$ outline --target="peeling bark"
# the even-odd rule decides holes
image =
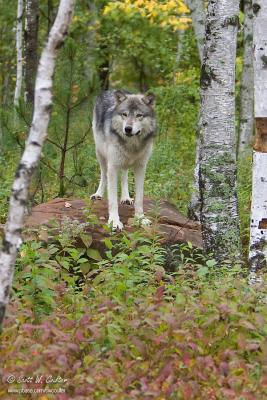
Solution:
[[[16,40],[17,62],[16,83],[14,98],[14,105],[18,106],[18,101],[21,95],[22,80],[23,74],[23,43],[22,39],[23,17],[23,0],[18,0],[17,9],[17,13],[16,34]]]
[[[39,9],[39,0],[26,0],[25,15],[25,30],[24,34],[25,40],[25,99],[27,103],[33,104],[34,100],[34,91],[35,81],[38,63],[38,31]]]
[[[241,102],[240,122],[239,141],[239,155],[245,155],[250,148],[252,141],[253,132],[254,128],[253,113],[253,49],[253,21],[252,0],[244,0],[244,12],[245,16],[244,25],[244,44],[243,67],[241,82],[241,90],[240,94]]]
[[[213,252],[217,260],[222,261],[226,259],[237,259],[241,253],[241,246],[237,205],[236,180],[235,127],[235,62],[238,24],[239,6],[239,0],[209,0],[206,27],[206,38],[201,77],[201,120],[200,173],[201,219],[205,252]]]
[[[66,36],[71,21],[74,8],[75,0],[61,0],[58,11],[57,17],[49,35],[48,41],[42,53],[38,69],[35,90],[35,98],[33,119],[29,134],[21,160],[18,166],[12,188],[9,207],[8,219],[4,231],[4,236],[2,248],[0,255],[0,274],[1,278],[0,287],[0,326],[2,324],[8,300],[13,277],[14,267],[18,250],[22,242],[21,233],[23,226],[25,211],[28,200],[28,191],[31,178],[39,162],[43,145],[46,138],[52,104],[52,95],[51,91],[53,82],[52,79],[54,72],[56,55]]]
[[[267,5],[265,0],[257,0],[253,5],[254,18],[253,29],[254,67],[254,98],[256,137],[253,154],[253,173],[252,196],[251,214],[250,235],[250,243],[249,260],[252,271],[255,271],[260,268],[266,267],[267,249],[267,189],[267,70],[266,66],[267,54]]]

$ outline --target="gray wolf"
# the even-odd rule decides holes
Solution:
[[[102,199],[107,185],[108,197],[109,218],[108,223],[116,230],[121,230],[123,225],[119,217],[118,208],[117,187],[118,175],[121,170],[121,203],[132,204],[134,200],[130,198],[128,187],[128,169],[132,167],[134,171],[135,179],[135,216],[140,220],[142,224],[150,224],[149,220],[145,218],[143,210],[143,200],[144,182],[146,166],[152,152],[153,140],[156,134],[156,122],[154,108],[155,98],[153,94],[131,94],[125,91],[120,90],[112,91],[111,90],[102,92],[97,99],[95,105],[93,113],[93,132],[96,149],[96,155],[100,165],[101,175],[99,186],[95,194],[90,197],[93,199]]]

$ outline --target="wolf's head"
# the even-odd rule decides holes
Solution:
[[[116,102],[114,113],[114,122],[116,130],[125,140],[128,137],[135,137],[139,136],[144,138],[155,133],[156,127],[154,108],[155,101],[155,97],[152,93],[146,94],[128,94],[122,91],[118,90],[114,92],[115,103]]]

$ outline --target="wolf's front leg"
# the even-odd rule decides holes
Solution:
[[[144,184],[146,165],[144,164],[139,164],[141,165],[137,165],[134,169],[135,177],[135,217],[141,220],[142,225],[148,225],[152,222],[149,219],[145,218],[143,208],[144,185]]]
[[[132,198],[130,198],[128,187],[128,170],[123,170],[121,176],[121,204],[126,204],[130,205],[134,202]]]
[[[112,224],[112,228],[115,230],[117,229],[121,230],[123,227],[123,225],[120,220],[118,212],[117,186],[118,176],[118,167],[114,165],[109,163],[108,166],[107,174],[108,186],[108,199],[109,217],[108,224]]]

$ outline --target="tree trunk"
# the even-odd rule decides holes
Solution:
[[[201,65],[203,61],[203,53],[205,38],[205,24],[206,16],[205,5],[203,0],[186,0],[186,5],[190,10],[192,21],[197,43],[199,55]],[[200,212],[201,204],[199,184],[199,159],[200,143],[199,130],[201,125],[200,116],[197,127],[196,138],[195,163],[194,175],[193,184],[193,191],[191,197],[190,203],[188,209],[188,216],[192,219],[198,221],[200,220]]]
[[[90,87],[93,88],[95,85],[95,80],[97,72],[96,69],[96,64],[94,54],[94,49],[96,45],[96,33],[95,29],[90,29],[95,25],[97,18],[98,11],[95,4],[95,0],[88,0],[87,3],[87,7],[90,13],[91,18],[89,23],[88,24],[88,29],[86,41],[87,43],[87,57],[86,55],[87,60],[85,68],[85,72],[86,78],[90,83]]]
[[[184,38],[185,30],[183,29],[184,30],[179,30],[177,36],[178,41],[177,45],[176,62],[176,66],[175,71],[176,73],[176,69],[179,68],[180,62],[183,54],[184,44]],[[175,78],[175,75],[174,76]]]
[[[18,250],[22,242],[21,235],[26,208],[28,200],[28,191],[31,178],[39,162],[43,145],[46,138],[52,104],[52,95],[51,90],[53,82],[52,79],[54,74],[56,54],[58,50],[65,38],[71,21],[74,8],[75,0],[61,0],[59,7],[58,14],[49,36],[48,41],[42,53],[38,69],[36,82],[34,111],[32,124],[22,157],[17,169],[12,188],[7,222],[5,226],[2,249],[0,255],[0,326],[2,325],[12,283],[15,262]]]
[[[104,62],[99,66],[98,70],[98,74],[100,85],[101,90],[108,90],[109,88],[109,84],[110,66],[109,55],[107,51],[107,47],[106,46],[102,46],[103,48],[103,54],[106,54]]]
[[[243,67],[241,82],[241,91],[240,95],[241,99],[240,123],[239,142],[239,155],[245,155],[250,148],[252,140],[254,126],[253,111],[253,50],[252,46],[253,42],[253,21],[252,0],[244,0],[244,12],[245,16],[244,27],[244,44]]]
[[[199,56],[201,64],[202,64],[203,58],[203,53],[205,37],[205,23],[206,15],[204,1],[202,0],[186,0],[185,2],[190,11],[193,26],[196,38],[198,48]]]
[[[25,26],[25,30],[24,34],[25,38],[25,99],[27,103],[34,104],[34,90],[36,74],[38,63],[38,31],[39,9],[39,0],[26,0]]]
[[[252,197],[250,235],[250,246],[249,259],[252,270],[256,270],[263,266],[266,266],[267,248],[267,211],[266,207],[267,191],[267,77],[266,73],[267,63],[267,5],[265,0],[258,0],[253,4],[254,20],[253,32],[254,50],[254,91],[255,113],[255,119],[256,137],[253,154],[253,178]]]
[[[18,0],[17,9],[17,15],[16,36],[16,43],[17,59],[17,63],[16,84],[14,98],[14,105],[16,106],[18,105],[18,101],[21,95],[22,80],[23,68],[23,44],[22,40],[23,10],[23,0]]]
[[[237,208],[236,175],[235,118],[235,62],[238,24],[239,6],[239,0],[209,0],[206,27],[206,38],[201,76],[201,119],[200,176],[201,216],[204,246],[206,253],[213,252],[217,260],[234,259],[240,256],[241,248],[238,212]]]

